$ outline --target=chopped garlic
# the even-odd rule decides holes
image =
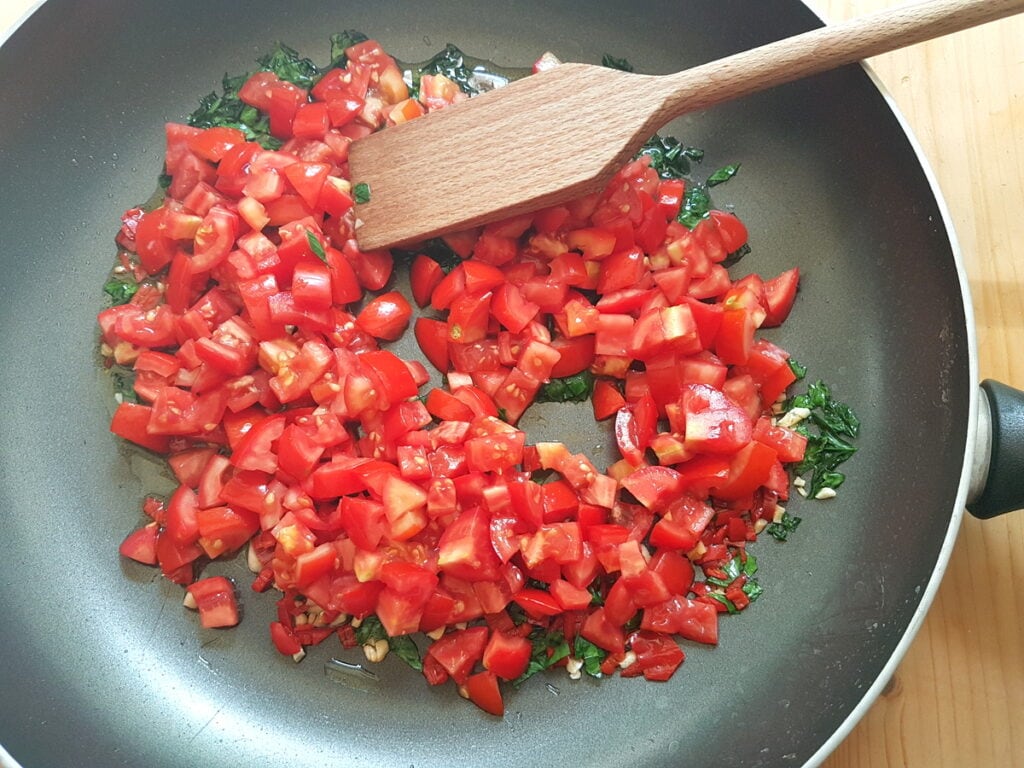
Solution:
[[[363,645],[363,651],[367,660],[371,662],[379,662],[383,660],[389,652],[390,648],[388,640],[382,638],[374,642]]]
[[[584,663],[582,659],[577,659],[572,657],[568,657],[566,665],[566,669],[571,679],[576,680],[580,679],[582,675],[582,670]]]
[[[259,573],[262,569],[262,564],[257,555],[251,542],[248,544],[246,560],[248,569],[254,573]]]
[[[835,488],[826,487],[819,490],[816,494],[814,498],[820,500],[835,498],[837,495]]]
[[[789,428],[794,427],[810,416],[810,409],[803,407],[794,407],[782,416],[778,421],[778,425]]]

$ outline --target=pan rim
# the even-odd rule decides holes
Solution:
[[[968,397],[968,416],[960,479],[949,523],[934,567],[917,606],[902,636],[885,664],[860,700],[827,740],[804,764],[804,768],[817,768],[850,734],[875,703],[890,682],[924,622],[942,581],[955,545],[969,497],[975,453],[975,438],[978,428],[979,397]],[[968,379],[976,387],[980,379],[973,305],[963,255],[949,208],[931,164],[905,116],[886,86],[867,62],[861,61],[860,65],[882,97],[903,132],[928,184],[949,241],[961,297],[967,345]],[[801,0],[824,23],[828,22],[805,0]]]
[[[921,598],[900,639],[883,667],[857,703],[842,722],[804,764],[804,768],[817,768],[843,743],[875,703],[889,683],[915,639],[932,605],[947,568],[957,539],[969,496],[975,452],[975,437],[978,431],[979,401],[977,396],[968,397],[967,425],[960,477],[949,523],[929,579],[922,591]],[[962,251],[949,208],[933,168],[913,130],[890,92],[869,63],[861,61],[860,65],[897,121],[924,176],[939,213],[949,244],[959,287],[964,319],[968,364],[968,380],[975,388],[980,380],[975,319],[970,288]],[[35,0],[29,8],[0,33],[0,47],[6,44],[25,22],[45,4],[48,0]],[[21,764],[0,743],[0,768],[23,768]],[[811,0],[799,0],[821,23],[828,23],[824,16],[813,6]]]

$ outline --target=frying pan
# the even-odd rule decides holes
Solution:
[[[446,3],[429,9],[407,0],[369,3],[202,2],[150,3],[48,1],[0,49],[0,97],[0,165],[4,279],[0,288],[0,509],[3,516],[0,742],[24,767],[97,765],[473,765],[816,765],[832,750],[880,692],[922,619],[949,556],[976,463],[1014,466],[1013,446],[975,452],[974,441],[990,407],[979,399],[971,312],[945,211],[899,121],[861,67],[851,67],[681,120],[669,131],[707,149],[707,168],[740,160],[743,173],[715,196],[744,214],[755,250],[736,269],[771,274],[796,264],[804,274],[803,293],[778,340],[860,413],[864,436],[839,497],[826,505],[793,507],[806,521],[789,544],[757,544],[765,595],[742,616],[726,619],[718,648],[687,647],[688,661],[672,681],[659,685],[617,679],[574,683],[555,675],[531,681],[509,696],[507,717],[495,721],[391,659],[374,669],[379,679],[326,673],[325,663],[341,649],[319,648],[299,666],[278,655],[265,639],[274,601],[244,595],[245,620],[233,631],[203,631],[180,605],[181,589],[116,556],[115,546],[137,523],[140,497],[171,485],[148,458],[123,449],[107,431],[112,388],[97,366],[95,321],[120,211],[149,197],[160,169],[163,121],[183,119],[225,72],[243,72],[278,39],[323,62],[330,31],[361,28],[405,60],[425,59],[449,40],[504,65],[526,64],[546,48],[566,59],[597,61],[604,51],[627,56],[644,72],[670,72],[819,25],[809,9],[791,0],[588,4],[585,16],[573,2]],[[600,457],[608,436],[590,431],[586,409],[548,407],[525,423],[532,439],[561,438]],[[1014,493],[993,480],[979,511],[1013,506]],[[247,583],[244,563],[230,561],[210,568]]]

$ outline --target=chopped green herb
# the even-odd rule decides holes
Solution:
[[[756,558],[748,552],[745,555],[745,559],[743,563],[742,572],[748,579],[752,579],[756,574],[758,570],[758,566]]]
[[[498,418],[503,421],[508,422],[508,415],[506,409],[502,408],[503,407],[498,407]]]
[[[390,651],[415,670],[422,671],[423,667],[422,659],[418,648],[414,641],[408,636],[400,636],[389,639]]]
[[[705,186],[697,183],[692,183],[687,185],[680,212],[677,217],[678,221],[691,229],[695,228],[702,220],[708,218],[712,205],[711,199]]]
[[[561,632],[546,632],[536,628],[530,637],[533,648],[530,661],[525,672],[512,683],[517,686],[537,673],[547,669],[570,655],[570,648]]]
[[[750,602],[754,602],[756,600],[763,594],[764,590],[756,581],[749,580],[743,585],[742,590]]]
[[[783,542],[787,541],[789,536],[798,526],[803,518],[791,515],[785,511],[780,521],[771,523],[765,528],[765,532],[777,540]]]
[[[735,614],[739,613],[739,610],[733,602],[727,597],[723,593],[713,592],[707,592],[708,596],[725,605],[729,614]]]
[[[422,659],[418,648],[410,636],[389,637],[378,617],[371,614],[364,619],[354,631],[357,642],[361,645],[371,644],[381,640],[387,640],[389,647],[389,652],[393,653],[404,662],[417,671],[422,671]]]
[[[353,190],[353,199],[358,204],[364,204],[369,202],[371,198],[370,186],[366,183],[362,182],[354,185]]]
[[[139,399],[134,389],[135,373],[131,370],[121,366],[111,367],[111,374],[114,385],[115,394],[119,396],[120,402],[138,403]]]
[[[573,656],[583,662],[583,671],[588,675],[592,677],[598,678],[602,677],[601,666],[607,655],[605,651],[585,639],[581,636],[577,636],[574,645]]]
[[[158,184],[160,188],[165,190],[169,188],[172,182],[172,176],[166,173],[161,173],[158,177]]]
[[[188,124],[196,127],[205,128],[220,126],[236,128],[244,132],[248,140],[258,141],[266,149],[278,149],[282,141],[270,135],[269,117],[238,99],[238,91],[248,78],[248,74],[232,77],[225,75],[222,81],[223,94],[218,95],[215,91],[202,98],[198,108],[188,117]]]
[[[340,33],[335,33],[330,36],[330,49],[331,61],[327,69],[336,68],[344,68],[347,64],[347,56],[345,51],[350,47],[368,39],[366,35],[357,30],[350,29]]]
[[[363,619],[359,627],[355,627],[355,634],[357,642],[361,645],[365,645],[383,639],[389,639],[386,632],[377,616],[372,614]]]
[[[832,397],[830,388],[819,379],[809,386],[807,393],[793,397],[785,404],[786,411],[797,406],[810,409],[810,417],[797,428],[809,438],[804,458],[795,468],[796,475],[812,474],[807,490],[807,496],[813,498],[824,488],[837,489],[845,479],[845,474],[836,471],[837,467],[850,458],[858,449],[844,438],[857,438],[861,423],[850,407]]]
[[[312,252],[316,256],[326,264],[326,253],[321,243],[314,233],[310,230],[306,228],[306,234],[308,243]]]
[[[596,584],[593,583],[587,588],[591,595],[591,599],[590,606],[597,607],[604,605],[604,599],[599,588]]]
[[[452,250],[442,238],[432,238],[423,243],[415,250],[392,249],[395,259],[403,259],[411,262],[420,253],[428,256],[440,265],[445,273],[449,272],[463,260]]]
[[[788,364],[791,370],[792,370],[798,381],[803,379],[806,375],[807,367],[803,365],[791,357],[788,360]]]
[[[281,42],[277,42],[274,49],[269,53],[256,60],[261,70],[274,72],[280,79],[294,84],[305,89],[311,88],[320,77],[320,72],[316,65],[309,59],[300,57],[298,52]]]
[[[635,72],[633,65],[625,58],[618,58],[606,53],[602,57],[601,64],[606,67],[627,72]]]
[[[593,388],[594,379],[592,374],[588,371],[583,371],[578,374],[564,378],[552,379],[540,389],[536,398],[537,402],[582,402],[589,398]]]
[[[650,165],[662,178],[683,178],[691,172],[691,163],[699,163],[703,158],[703,150],[682,145],[675,137],[665,137],[655,134],[642,147],[637,156],[647,156],[651,158]]]
[[[423,65],[418,71],[413,73],[413,91],[418,94],[420,80],[423,74],[438,75],[443,75],[457,84],[462,91],[472,96],[478,94],[479,90],[473,83],[472,72],[466,64],[464,53],[457,47],[448,42],[445,48],[436,54]]]
[[[138,290],[139,287],[137,283],[129,277],[112,278],[105,283],[103,289],[111,298],[113,305],[120,305],[128,303]]]
[[[737,164],[731,164],[723,167],[717,170],[708,177],[707,182],[707,187],[712,187],[725,182],[732,178],[738,171],[741,165]]]

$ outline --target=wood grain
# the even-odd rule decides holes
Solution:
[[[869,62],[906,117],[936,173],[957,229],[973,295],[982,375],[1024,388],[1024,257],[1024,45],[1024,19],[1014,18],[879,57]],[[1024,511],[983,523],[967,517],[934,605],[890,688],[825,764],[829,768],[972,768],[976,766],[1024,766],[1024,731],[1019,722],[1024,706],[1024,595],[1017,586],[1024,581]],[[897,5],[893,0],[810,0],[811,6],[833,21]]]
[[[568,63],[461,104],[362,138],[351,147],[349,161],[353,182],[369,186],[372,196],[356,207],[356,237],[364,251],[407,244],[574,199],[601,189],[614,172],[637,151],[646,139],[674,118],[868,57],[1024,11],[1024,0],[927,0],[831,25],[684,71],[662,76],[631,74],[595,65]],[[629,100],[604,98],[606,94],[629,92]]]
[[[1024,19],[1015,18],[882,56],[869,62],[910,123],[936,173],[955,221],[974,298],[981,374],[1024,389],[1024,197]],[[889,689],[824,765],[828,768],[960,768],[1024,766],[1024,729],[1019,722],[1024,706],[1024,552],[1024,511],[984,523],[966,518],[936,602]],[[811,6],[831,20],[849,18],[897,5],[894,0],[808,0]],[[6,0],[0,4],[0,30],[8,28],[32,4],[32,0]]]

